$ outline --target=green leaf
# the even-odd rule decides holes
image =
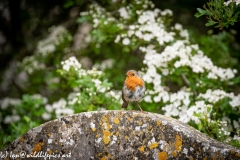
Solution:
[[[24,116],[23,118],[28,124],[30,122],[30,118],[28,116]]]
[[[194,15],[196,18],[202,17],[200,16],[202,16],[204,15],[198,12]]]
[[[206,10],[200,9],[202,8],[197,8],[198,12],[194,15],[197,19],[198,18],[201,16],[209,14],[208,13],[208,11]]]
[[[240,13],[240,11],[238,11],[238,12],[234,14],[233,19],[236,20],[237,23],[237,19]]]
[[[64,8],[69,8],[74,5],[74,1],[69,1],[64,4]]]
[[[207,111],[209,114],[212,110],[212,106],[208,105],[210,106],[207,106]]]
[[[219,22],[211,21],[207,21],[209,22],[204,25],[209,26],[211,26]]]
[[[200,8],[197,8],[198,12],[202,14],[205,14],[206,11]]]
[[[202,123],[200,122],[201,123],[197,124],[199,132],[200,131],[201,131],[203,127]]]
[[[208,15],[210,13],[208,12],[210,11],[206,10],[200,8],[197,8],[198,12],[202,15]]]

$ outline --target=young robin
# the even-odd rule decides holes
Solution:
[[[139,102],[143,99],[145,93],[146,87],[145,89],[145,84],[143,80],[139,75],[137,71],[133,70],[129,70],[126,74],[126,78],[122,91],[122,99],[123,101],[122,108],[127,108],[129,102],[136,102],[139,107],[142,113],[142,111],[143,111],[138,103]]]

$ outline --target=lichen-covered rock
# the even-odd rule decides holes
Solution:
[[[240,149],[218,142],[208,137],[191,127],[174,119],[157,114],[143,112],[125,111],[100,111],[98,112],[90,112],[82,113],[61,118],[44,124],[31,130],[17,139],[0,152],[3,159],[7,154],[9,158],[13,158],[9,156],[20,156],[24,155],[22,158],[28,159],[35,156],[35,159],[43,159],[43,157],[49,157],[61,159],[80,159],[82,160],[97,159],[105,160],[110,159],[120,159],[124,160],[129,159],[153,159],[157,160],[174,159],[199,159],[203,160],[218,159],[232,160],[236,159],[240,159]]]

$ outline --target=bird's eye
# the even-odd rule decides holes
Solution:
[[[132,76],[135,76],[134,72],[133,74],[132,72]]]

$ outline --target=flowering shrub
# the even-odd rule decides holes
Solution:
[[[0,137],[4,137],[1,141],[6,144],[30,129],[52,119],[85,111],[112,109],[121,109],[121,90],[124,79],[123,72],[129,69],[141,69],[140,73],[145,81],[147,88],[146,94],[141,106],[145,111],[155,112],[174,117],[185,123],[189,124],[212,137],[219,140],[240,147],[239,139],[240,125],[240,95],[233,94],[233,89],[240,81],[237,75],[237,70],[232,68],[224,68],[217,65],[200,49],[198,44],[193,44],[190,39],[188,31],[180,24],[171,25],[172,11],[168,9],[164,10],[155,9],[151,1],[141,1],[135,0],[130,3],[126,1],[111,1],[111,7],[104,8],[95,3],[89,6],[89,10],[81,13],[78,22],[87,22],[93,24],[90,32],[84,39],[85,46],[78,52],[72,51],[71,46],[73,39],[69,32],[63,27],[58,26],[50,29],[51,33],[47,38],[39,42],[36,53],[29,57],[24,58],[19,64],[20,72],[27,72],[27,77],[24,81],[20,82],[26,93],[19,99],[5,98],[1,100],[1,110],[0,129],[4,131]],[[86,70],[78,60],[79,54],[86,56],[92,59],[94,66],[91,70]],[[9,125],[8,130],[4,129]],[[5,135],[13,135],[9,137]]]
[[[120,92],[118,91],[110,90],[113,84],[108,81],[103,72],[95,69],[87,70],[83,69],[81,65],[75,56],[69,57],[72,53],[69,46],[72,41],[71,36],[65,28],[60,26],[52,28],[52,31],[49,37],[39,42],[37,52],[33,55],[24,59],[19,63],[19,67],[23,70],[19,72],[27,72],[28,74],[27,80],[23,81],[22,87],[28,89],[29,85],[32,86],[30,92],[37,93],[42,93],[40,94],[24,94],[21,99],[5,98],[0,101],[1,106],[0,109],[0,124],[1,122],[0,131],[0,143],[5,145],[18,137],[30,129],[39,125],[49,120],[76,113],[87,111],[112,109],[120,109]],[[40,91],[44,88],[44,92]],[[50,65],[50,60],[53,64]],[[70,58],[63,58],[66,56]]]
[[[226,2],[223,0],[210,0],[207,4],[202,7],[205,9],[197,8],[198,12],[195,15],[197,18],[204,15],[208,16],[209,21],[204,25],[209,26],[215,25],[216,28],[220,28],[221,29],[224,27],[228,28],[230,24],[231,25],[234,25],[234,23],[239,21],[240,7],[240,1],[238,0],[229,0]]]
[[[148,90],[144,99],[145,103],[143,107],[145,110],[164,113],[165,115],[175,117],[181,121],[189,124],[219,140],[239,146],[240,100],[240,95],[234,95],[229,88],[239,83],[239,77],[236,76],[238,70],[229,68],[223,68],[215,65],[213,61],[200,50],[198,44],[192,44],[187,30],[183,28],[181,24],[170,25],[169,22],[172,12],[167,9],[162,11],[158,9],[154,9],[154,4],[149,1],[133,1],[131,5],[124,3],[118,7],[118,13],[109,11],[96,4],[91,5],[89,11],[81,13],[80,19],[85,19],[92,23],[93,28],[91,32],[91,36],[85,41],[90,45],[95,45],[101,48],[107,41],[116,42],[112,45],[122,46],[121,52],[136,50],[144,54],[143,63],[141,73],[147,85]],[[101,37],[108,37],[108,39],[100,39],[96,33],[102,33]],[[165,90],[168,84],[175,84],[176,87],[169,85],[170,91]],[[110,29],[112,33],[108,33]]]

